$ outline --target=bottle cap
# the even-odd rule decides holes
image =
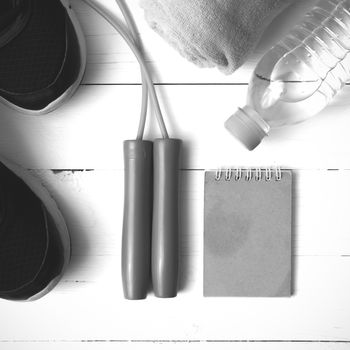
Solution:
[[[238,139],[245,146],[250,150],[255,149],[261,142],[264,137],[267,136],[270,129],[270,127],[265,121],[254,109],[249,106],[247,106],[238,109],[235,114],[230,117],[225,123],[226,129]]]

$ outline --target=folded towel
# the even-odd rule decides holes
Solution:
[[[217,67],[226,74],[230,74],[243,64],[247,55],[256,44],[263,30],[280,11],[288,4],[290,0],[141,0],[140,5],[144,10],[146,19],[152,28],[157,32],[179,51],[183,56],[201,67]]]

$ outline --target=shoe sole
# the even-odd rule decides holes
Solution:
[[[20,107],[1,97],[0,98],[1,103],[6,105],[20,113],[33,116],[38,116],[49,113],[53,111],[61,106],[65,103],[73,96],[80,84],[83,78],[85,72],[86,66],[87,57],[85,36],[83,32],[79,21],[71,5],[69,0],[60,0],[61,3],[65,8],[69,17],[72,22],[74,28],[77,35],[80,52],[81,61],[79,74],[75,82],[59,97],[44,108],[40,110],[31,110]]]
[[[53,279],[43,290],[27,299],[22,301],[33,301],[41,298],[52,290],[58,283],[62,277],[69,263],[71,254],[71,246],[70,237],[65,220],[52,196],[46,188],[42,184],[39,178],[38,178],[22,167],[0,156],[0,162],[2,163],[17,176],[27,184],[27,185],[33,192],[44,204],[46,209],[53,219],[59,233],[63,247],[64,257],[63,266],[60,274]]]

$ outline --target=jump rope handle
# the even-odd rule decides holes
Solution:
[[[156,296],[166,298],[177,296],[178,271],[179,231],[178,208],[179,184],[179,158],[181,145],[181,141],[177,139],[157,139],[154,141],[153,162],[154,169],[153,214],[152,241],[152,279],[153,289]]]
[[[124,211],[122,241],[122,278],[124,294],[125,298],[133,300],[146,298],[150,280],[151,241],[152,219],[152,197],[153,179],[152,175],[153,169],[153,151],[152,142],[140,140],[124,141],[124,163],[125,167],[124,186]]]

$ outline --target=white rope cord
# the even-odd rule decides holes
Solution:
[[[157,96],[150,72],[142,54],[141,54],[140,50],[136,45],[133,38],[131,38],[129,34],[125,28],[115,19],[113,14],[109,12],[109,10],[105,8],[101,5],[96,3],[92,0],[83,0],[98,13],[119,32],[134,54],[138,61],[141,67],[145,81],[147,85],[150,98],[154,108],[161,133],[163,138],[169,138]],[[141,115],[140,126],[143,122]],[[117,1],[118,5],[121,3]]]
[[[148,89],[146,81],[143,73],[141,68],[142,80],[142,99],[140,117],[138,131],[137,135],[137,139],[143,139],[145,128],[146,121],[147,117],[148,103]],[[125,4],[124,0],[115,0],[120,9],[127,25],[132,34],[135,43],[138,47],[142,54],[143,51],[142,48],[142,43],[139,39],[137,28],[133,19],[130,14],[129,10]]]

